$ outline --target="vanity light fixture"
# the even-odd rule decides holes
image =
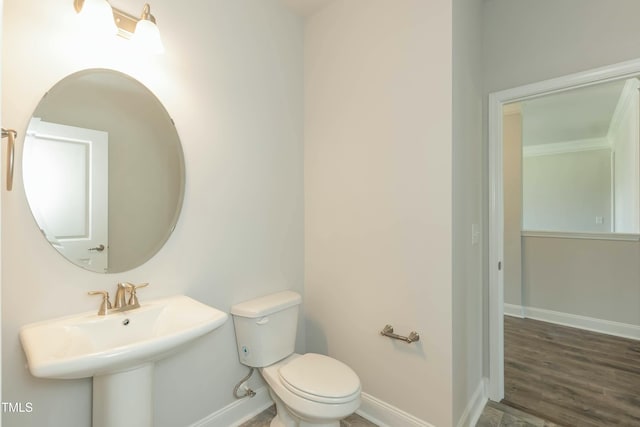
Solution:
[[[131,40],[145,50],[155,53],[163,53],[164,49],[156,22],[155,18],[151,13],[149,4],[145,3],[139,19],[121,10],[111,6],[107,0],[74,0],[74,7],[77,12],[82,15],[86,15],[96,23],[95,25],[105,28],[105,30],[99,30],[114,33],[124,38]]]

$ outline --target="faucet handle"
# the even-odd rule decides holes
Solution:
[[[127,304],[130,306],[139,306],[139,302],[137,296],[137,292],[136,294],[137,289],[145,287],[149,285],[149,283],[143,283],[138,285],[130,284],[132,283],[127,283],[127,290],[129,291],[130,295],[129,299]]]
[[[128,291],[131,292],[135,292],[137,289],[145,287],[149,285],[149,283],[143,283],[136,285],[132,283],[128,282],[126,282],[125,285]]]
[[[88,294],[91,295],[102,295],[102,300],[98,313],[98,315],[106,315],[108,310],[113,308],[109,299],[109,293],[106,291],[89,291]]]

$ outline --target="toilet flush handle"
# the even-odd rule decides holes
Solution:
[[[263,325],[269,322],[269,317],[265,316],[256,321],[256,324],[259,325]]]

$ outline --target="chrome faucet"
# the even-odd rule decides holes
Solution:
[[[109,293],[106,291],[91,291],[87,293],[90,295],[102,295],[103,298],[98,311],[98,315],[108,315],[106,314],[126,311],[140,307],[139,301],[137,297],[137,289],[148,286],[149,283],[144,283],[137,285],[127,282],[117,283],[117,289],[113,307],[111,304],[109,297]],[[126,299],[126,292],[129,292],[129,300]]]

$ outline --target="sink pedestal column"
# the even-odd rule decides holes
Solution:
[[[131,370],[93,377],[93,427],[153,427],[153,363],[148,363]]]

